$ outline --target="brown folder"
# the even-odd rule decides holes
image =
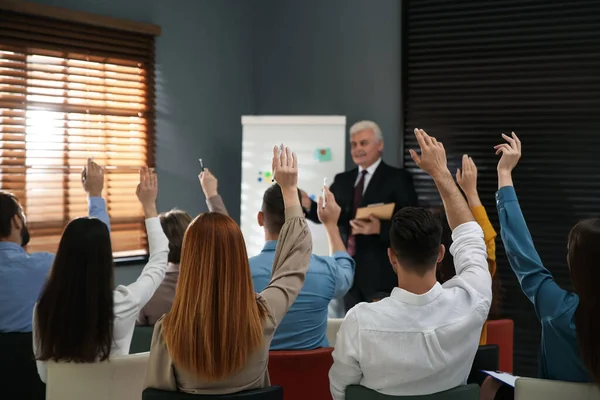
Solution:
[[[381,220],[390,220],[393,215],[395,203],[389,203],[387,204],[380,203],[376,204],[371,204],[366,207],[358,208],[356,214],[355,219],[368,219],[370,215],[372,215],[377,218]]]

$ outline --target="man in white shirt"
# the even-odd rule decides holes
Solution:
[[[441,285],[436,280],[436,264],[444,257],[445,249],[441,242],[442,227],[438,219],[426,210],[417,208],[404,208],[394,215],[390,232],[391,248],[387,250],[390,261],[398,277],[398,287],[393,289],[391,296],[375,303],[361,303],[349,311],[339,331],[333,356],[334,362],[329,374],[332,396],[336,399],[344,399],[347,385],[359,384],[387,395],[423,395],[447,390],[465,383],[478,347],[481,330],[488,313],[492,298],[491,281],[482,229],[475,221],[467,203],[455,183],[447,167],[445,151],[441,143],[423,131],[415,129],[415,135],[422,151],[420,156],[413,150],[409,150],[415,163],[433,178],[444,203],[449,224],[453,231],[453,243],[449,251],[453,254],[457,276]]]

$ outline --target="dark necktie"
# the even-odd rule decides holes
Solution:
[[[362,200],[364,187],[365,177],[367,173],[367,170],[362,170],[360,178],[354,189],[354,193],[352,209],[352,218],[356,215],[357,208]],[[352,256],[354,256],[356,251],[356,240],[355,235],[350,234],[348,238],[347,248],[347,252]]]

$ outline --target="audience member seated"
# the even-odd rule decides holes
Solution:
[[[520,207],[512,180],[512,171],[517,165],[521,155],[521,142],[513,131],[512,136],[502,135],[506,142],[495,147],[497,153],[502,155],[497,167],[498,180],[497,204],[501,229],[501,235],[509,262],[526,296],[531,300],[542,327],[542,341],[539,356],[539,378],[575,382],[595,382],[600,384],[600,348],[597,341],[600,336],[600,298],[597,294],[597,284],[600,279],[600,269],[597,264],[600,257],[600,219],[596,218],[582,221],[575,225],[570,233],[567,246],[567,260],[575,292],[564,290],[555,282],[550,272],[544,267],[535,247]],[[483,399],[514,397],[514,389],[489,377],[482,385],[481,395]]]
[[[344,399],[347,385],[359,384],[387,395],[423,395],[444,391],[466,383],[478,346],[482,327],[488,313],[492,297],[491,283],[483,232],[475,220],[466,202],[447,167],[445,148],[422,130],[415,130],[415,135],[421,149],[420,157],[413,149],[409,151],[416,164],[433,178],[445,205],[449,224],[453,231],[453,243],[449,251],[453,254],[457,276],[442,285],[436,281],[436,264],[444,258],[445,248],[441,243],[442,226],[434,214],[420,208],[404,208],[394,215],[390,232],[391,247],[388,251],[389,259],[398,277],[398,287],[394,288],[390,297],[374,303],[361,303],[349,311],[339,331],[333,356],[334,362],[329,374],[332,396],[336,399]]]
[[[137,188],[137,195],[143,207],[150,250],[149,260],[137,281],[127,286],[119,286],[114,290],[114,268],[107,212],[99,214],[100,218],[78,218],[70,222],[64,230],[48,280],[33,311],[33,347],[38,363],[38,372],[42,381],[46,382],[46,361],[86,363],[106,360],[111,356],[128,354],[136,319],[142,307],[148,302],[163,279],[167,265],[168,241],[162,230],[156,213],[157,177],[153,170],[144,167],[140,172],[140,182]],[[90,196],[101,196],[104,179],[103,169],[89,160],[83,178],[83,186]]]
[[[297,298],[277,329],[271,345],[271,350],[307,350],[329,346],[326,335],[329,302],[335,298],[342,298],[350,288],[353,281],[355,262],[347,252],[337,227],[337,223],[341,210],[335,201],[333,194],[326,188],[325,208],[323,208],[323,199],[319,199],[318,217],[326,230],[331,256],[318,256],[312,253],[304,285]],[[266,287],[270,279],[279,234],[285,221],[285,209],[281,190],[278,185],[273,185],[264,192],[262,208],[257,217],[258,223],[264,230],[266,243],[261,253],[249,260],[253,283],[255,291],[260,292]]]
[[[297,192],[298,170],[296,156],[287,148],[280,153],[277,146],[273,151],[273,168],[276,181],[281,188],[286,209],[286,221],[280,233],[273,265],[273,274],[270,284],[259,294],[254,293],[244,239],[238,225],[229,216],[212,212],[199,215],[189,226],[183,241],[178,288],[171,311],[156,323],[150,353],[146,385],[150,388],[199,394],[226,394],[270,386],[267,368],[269,348],[275,330],[302,288],[312,249],[312,239],[301,208]]]
[[[337,224],[341,210],[329,189],[325,188],[327,200],[318,209],[318,216],[325,228],[332,256],[327,257],[311,255],[310,262],[303,287],[294,303],[281,322],[271,343],[270,350],[307,350],[329,346],[326,335],[329,302],[335,298],[342,298],[352,285],[355,262],[346,251]],[[285,222],[285,208],[281,187],[275,183],[264,192],[262,207],[257,216],[258,223],[264,230],[266,243],[261,253],[249,259],[254,291],[259,292],[265,289],[271,279],[273,263],[279,234]],[[216,186],[211,183],[217,179],[209,172],[205,172],[206,176],[201,181],[207,199],[213,199],[218,197]],[[208,200],[209,211],[214,212],[222,211],[214,207],[219,203]],[[300,190],[297,194],[301,200]]]
[[[4,191],[0,191],[0,332],[31,332],[33,307],[39,296],[48,274],[54,258],[53,254],[42,252],[28,254],[25,249],[30,239],[25,214],[16,196]],[[108,223],[105,200],[100,197],[101,193],[93,188],[95,191],[88,191],[89,216],[98,218]]]
[[[181,248],[185,232],[192,219],[190,215],[184,211],[175,209],[159,214],[159,220],[163,230],[169,242],[169,247],[168,264],[165,277],[160,285],[150,300],[142,309],[137,320],[137,325],[154,325],[159,318],[170,311],[174,299],[179,273],[179,267],[181,252]]]
[[[467,155],[463,155],[462,164],[462,171],[459,167],[456,174],[456,180],[466,196],[469,206],[475,219],[484,231],[484,240],[486,244],[488,265],[490,273],[493,280],[496,270],[496,251],[495,240],[497,235],[490,221],[485,209],[480,200],[477,188],[477,168],[471,157]],[[456,275],[453,258],[451,254],[446,254],[444,258],[438,265],[437,269],[438,281],[442,284],[451,279]],[[440,215],[443,228],[442,239],[442,244],[448,248],[452,245],[452,231],[449,227],[445,213],[442,207]],[[495,308],[499,299],[499,292],[495,290],[498,286],[493,284],[492,289],[493,296],[491,309]],[[480,345],[485,345],[487,342],[487,322],[483,327],[480,339]]]

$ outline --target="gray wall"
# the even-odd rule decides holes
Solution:
[[[381,125],[386,143],[385,160],[396,166],[401,160],[401,75],[400,0],[69,0],[32,0],[39,3],[155,24],[163,29],[157,41],[157,165],[160,184],[159,207],[162,211],[176,206],[194,214],[206,209],[197,178],[199,157],[218,175],[221,192],[232,217],[239,221],[241,170],[241,136],[240,115],[247,114],[330,114],[346,115],[350,123],[363,119],[373,119]],[[117,267],[116,282],[125,284],[134,281],[142,266]],[[348,155],[346,164],[352,165]]]
[[[251,2],[242,0],[38,0],[36,2],[71,9],[156,24],[162,27],[162,34],[157,41],[157,168],[160,186],[159,209],[165,210],[175,206],[195,214],[205,209],[204,198],[198,183],[198,158],[203,158],[205,164],[219,176],[221,191],[232,217],[239,221],[239,208],[241,173],[241,114],[253,114],[252,67],[252,48],[253,28],[251,14]],[[141,266],[117,267],[116,283],[130,283],[140,274]]]
[[[381,125],[385,141],[385,160],[393,165],[399,165],[401,161],[402,129],[401,114],[401,0],[265,0],[265,7],[255,8],[255,42],[254,73],[255,109],[258,114],[330,114],[347,115],[349,124],[364,119],[373,119]],[[347,156],[347,166],[351,166],[351,160]]]

